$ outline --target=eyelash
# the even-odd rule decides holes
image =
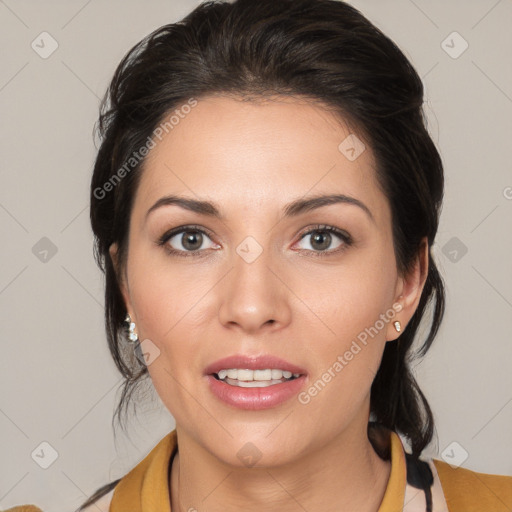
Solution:
[[[198,232],[206,235],[211,239],[212,235],[208,230],[196,225],[187,225],[175,228],[162,235],[157,242],[157,246],[163,246],[169,254],[181,257],[201,257],[200,253],[204,250],[188,251],[182,251],[171,248],[167,243],[173,237],[178,234],[186,232]],[[311,227],[306,231],[300,235],[299,241],[311,234],[317,232],[325,232],[332,233],[341,239],[343,243],[339,248],[333,250],[319,251],[306,250],[307,252],[312,253],[314,257],[323,257],[330,256],[334,254],[339,254],[345,250],[353,244],[353,239],[349,234],[332,226],[326,225],[316,225]]]

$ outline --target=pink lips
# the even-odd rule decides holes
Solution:
[[[217,361],[207,366],[205,373],[210,389],[215,396],[223,402],[236,408],[250,410],[261,410],[275,407],[285,402],[299,393],[306,380],[306,371],[302,368],[276,357],[268,355],[253,357],[235,355]],[[246,369],[278,369],[289,371],[294,374],[301,374],[297,378],[277,384],[265,387],[246,388],[230,385],[218,379],[214,375],[222,369],[231,369],[229,368]]]

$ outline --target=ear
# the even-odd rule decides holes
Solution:
[[[417,309],[428,274],[429,254],[428,240],[425,236],[422,241],[412,268],[407,275],[398,277],[395,292],[394,309],[397,313],[388,325],[386,341],[392,341],[398,338],[400,334],[395,328],[394,322],[399,321],[401,325],[400,332],[404,331],[407,325]],[[402,308],[397,307],[398,303]]]
[[[113,243],[109,248],[109,252],[116,275],[117,280],[121,293],[123,297],[126,308],[132,319],[134,318],[132,309],[130,299],[125,273],[121,270],[119,262],[118,251],[118,247],[117,243]]]

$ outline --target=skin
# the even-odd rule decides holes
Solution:
[[[369,144],[356,161],[349,161],[337,148],[352,130],[319,104],[297,98],[278,97],[249,102],[224,96],[205,97],[149,152],[131,213],[127,263],[120,273],[122,293],[140,340],[150,339],[161,353],[147,368],[157,392],[176,421],[179,453],[173,460],[170,482],[172,510],[265,511],[377,511],[390,475],[390,463],[379,458],[367,437],[371,383],[379,366],[385,345],[399,337],[392,322],[399,319],[403,330],[416,310],[426,278],[428,251],[425,243],[409,276],[398,274],[393,246],[390,206],[376,179],[374,158]],[[351,346],[352,341],[397,302],[403,308],[306,406],[294,397],[277,407],[260,411],[239,410],[220,401],[210,391],[203,374],[205,367],[220,358],[239,353],[248,355],[273,354],[307,370],[305,391]],[[213,236],[204,235],[201,249],[190,257],[173,256],[155,242],[169,229],[191,223],[209,230]],[[283,206],[295,199],[322,193],[341,193],[358,199],[368,207],[374,219],[357,206],[337,203],[290,218],[283,218]],[[223,221],[170,205],[158,208],[145,218],[147,210],[159,199],[169,194],[214,201],[225,217]],[[336,252],[345,243],[334,234],[324,257],[317,257],[312,232],[301,240],[301,235],[317,224],[326,224],[348,232],[355,242]],[[247,236],[252,236],[264,251],[249,265],[235,250]],[[251,468],[245,467],[236,454],[249,441],[261,451],[261,459]],[[185,252],[181,233],[166,244]],[[114,264],[118,247],[110,247]]]

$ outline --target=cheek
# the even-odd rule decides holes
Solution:
[[[193,415],[190,398],[187,392],[197,385],[196,381],[202,370],[198,357],[205,332],[204,324],[205,320],[204,309],[212,284],[191,267],[190,271],[183,272],[184,266],[180,264],[173,264],[155,252],[140,250],[132,252],[128,265],[130,299],[136,315],[138,337],[156,356],[152,357],[148,370],[155,389],[173,415],[178,418],[185,412],[185,416]]]
[[[188,418],[194,418],[194,403],[190,398],[190,390],[195,389],[197,378],[201,371],[197,356],[198,348],[191,338],[189,328],[194,309],[191,310],[191,298],[185,293],[178,293],[174,286],[169,286],[160,275],[158,280],[147,276],[142,287],[134,290],[134,305],[139,319],[137,326],[139,336],[156,355],[147,366],[154,388],[169,411],[180,424],[186,424]]]
[[[337,378],[332,379],[332,390],[350,400],[350,394],[355,401],[367,392],[378,369],[386,341],[387,329],[395,314],[392,304],[397,276],[393,252],[381,249],[373,251],[362,251],[344,265],[340,266],[336,271],[330,270],[323,280],[324,286],[314,285],[315,279],[310,276],[305,284],[310,289],[309,300],[311,307],[321,321],[316,320],[315,324],[318,334],[314,337],[315,343],[310,344],[309,349],[316,370],[314,378],[329,381],[329,375],[322,376],[328,371],[334,372]],[[313,328],[305,322],[303,328],[312,335]],[[347,389],[358,389],[358,392],[347,393]]]
[[[373,252],[369,250],[356,252],[336,269],[330,268],[320,281],[313,271],[305,286],[310,290],[309,299],[313,305],[314,309],[330,328],[337,339],[349,341],[360,332],[374,324],[392,305],[395,290],[397,275],[393,252],[376,248]],[[320,287],[319,282],[324,283]]]
[[[173,336],[176,330],[180,328],[180,323],[194,316],[194,306],[208,290],[207,284],[204,279],[198,278],[192,267],[191,271],[182,271],[188,267],[180,263],[177,264],[165,256],[163,248],[145,247],[142,243],[141,246],[133,249],[128,264],[130,291],[130,296],[137,319],[137,327],[140,337],[149,338],[159,345],[163,345],[164,340]]]

